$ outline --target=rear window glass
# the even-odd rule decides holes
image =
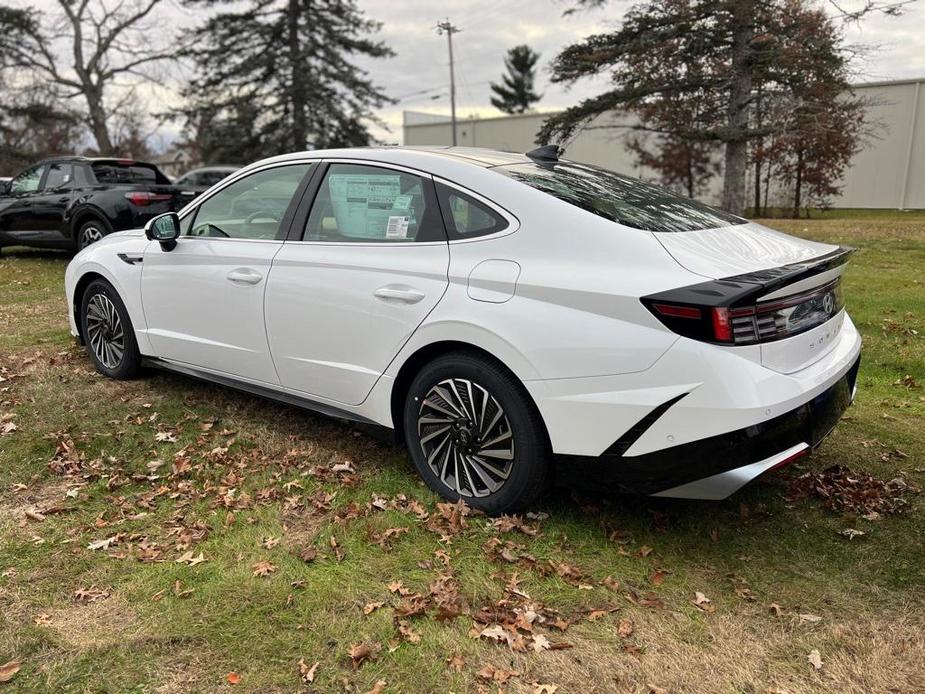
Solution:
[[[169,184],[169,180],[155,167],[136,164],[121,164],[113,162],[92,164],[94,175],[99,183],[136,183]]]
[[[664,188],[596,167],[568,162],[553,164],[521,164],[496,167],[494,170],[589,212],[626,226],[656,232],[681,232],[747,223],[747,220],[691,199],[676,194]]]

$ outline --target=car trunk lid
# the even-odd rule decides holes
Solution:
[[[755,223],[747,223],[736,225],[680,232],[653,232],[664,248],[685,268],[700,275],[716,279],[735,276],[811,260],[837,250],[837,246],[805,240],[776,231]]]

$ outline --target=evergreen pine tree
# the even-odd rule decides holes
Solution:
[[[505,113],[514,114],[526,112],[532,105],[543,97],[534,91],[535,67],[540,56],[527,45],[519,45],[510,49],[504,61],[507,73],[502,76],[501,84],[491,82],[491,91],[496,95],[491,97],[491,104]]]
[[[354,61],[358,58],[381,58],[393,55],[392,49],[370,37],[381,28],[378,22],[368,19],[353,0],[251,0],[243,9],[236,0],[188,0],[188,4],[229,5],[228,9],[212,15],[204,24],[192,31],[186,53],[196,64],[197,72],[184,91],[188,106],[181,111],[188,123],[201,128],[205,120],[223,140],[209,137],[203,152],[206,161],[246,161],[285,152],[314,148],[368,145],[371,139],[368,123],[375,120],[373,110],[389,102],[388,97]]]

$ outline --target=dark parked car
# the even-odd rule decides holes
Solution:
[[[6,183],[0,183],[0,246],[25,245],[38,247],[80,249],[114,231],[142,227],[147,220],[162,213],[178,210],[190,200],[154,164],[122,159],[72,157],[49,158],[25,170]]]
[[[174,182],[175,186],[186,191],[191,191],[196,195],[203,192],[241,168],[240,166],[227,165],[223,166],[214,166],[206,167],[190,170]]]

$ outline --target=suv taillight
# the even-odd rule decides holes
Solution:
[[[675,303],[667,300],[671,292],[641,300],[666,327],[679,334],[698,340],[731,345],[747,345],[774,341],[805,332],[826,322],[843,309],[844,301],[839,278],[817,288],[770,301],[734,305],[697,305],[685,302]]]
[[[132,191],[124,194],[124,197],[130,201],[133,205],[140,206],[147,206],[154,202],[170,201],[172,197],[170,194],[159,194],[146,191]]]

